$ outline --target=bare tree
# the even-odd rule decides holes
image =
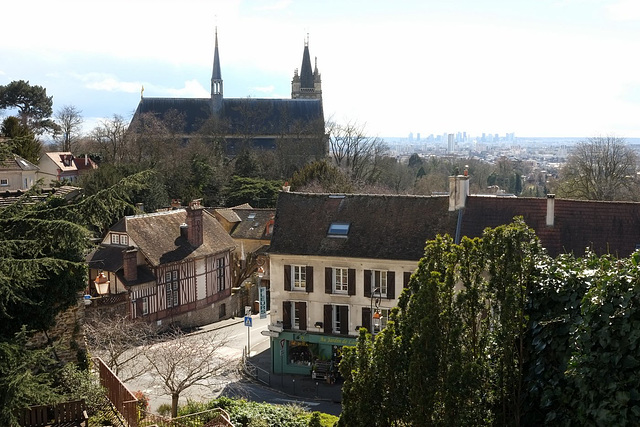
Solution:
[[[108,162],[117,164],[123,161],[127,157],[126,143],[125,136],[126,138],[127,125],[122,116],[116,114],[110,119],[102,120],[100,125],[94,128],[91,134],[91,138],[96,142],[100,149],[103,158]]]
[[[607,136],[590,138],[586,141],[578,143],[569,155],[568,160],[561,172],[558,194],[562,196],[590,200],[632,200],[637,199],[637,187],[636,174],[638,155],[628,146],[623,138]]]
[[[208,334],[186,335],[180,331],[174,331],[170,333],[169,340],[148,347],[144,354],[156,377],[156,379],[167,393],[171,394],[172,400],[172,408],[171,417],[176,418],[179,397],[182,392],[195,385],[205,385],[205,381],[214,376],[224,367],[228,364],[228,360],[220,355],[220,349],[225,346],[227,342],[226,338],[218,334]]]
[[[356,123],[349,123],[342,125],[329,122],[327,132],[329,135],[330,153],[336,165],[349,171],[352,179],[356,181],[376,181],[380,172],[379,167],[381,158],[387,153],[387,147],[382,139],[375,137],[371,137],[366,135],[364,126]]]
[[[61,151],[68,152],[73,152],[76,147],[76,145],[81,136],[82,125],[84,121],[82,115],[82,111],[71,105],[66,105],[57,111],[54,117],[59,128],[54,136],[54,140],[60,145]]]
[[[88,347],[92,353],[102,358],[107,366],[124,382],[133,380],[143,375],[149,371],[149,367],[145,362],[146,345],[153,341],[157,336],[157,329],[151,323],[131,321],[128,317],[117,315],[108,316],[96,313],[92,316],[87,316],[85,323],[85,334]]]

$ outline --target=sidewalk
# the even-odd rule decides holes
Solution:
[[[268,378],[266,373],[260,373],[259,378],[269,384],[264,384],[261,380],[259,383],[293,398],[314,401],[326,401],[340,404],[341,400],[341,384],[329,384],[324,380],[318,380],[312,379],[310,375],[277,374],[271,373],[271,350],[266,341],[267,346],[252,346],[251,356],[249,360],[250,363],[269,373]],[[244,322],[243,316],[229,319],[202,326],[190,334],[195,334],[204,333],[225,328],[232,325]],[[243,371],[244,376],[251,381],[258,381]]]
[[[329,384],[324,380],[318,380],[312,379],[310,375],[277,374],[271,373],[271,358],[270,347],[258,353],[252,353],[249,362],[266,371],[270,372],[269,376],[269,387],[295,398],[307,400],[319,400],[337,403],[341,403],[341,384]]]

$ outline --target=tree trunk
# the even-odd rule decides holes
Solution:
[[[177,416],[178,406],[179,394],[177,393],[172,393],[172,403],[171,414],[171,418],[176,418]]]

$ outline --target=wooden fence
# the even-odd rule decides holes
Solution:
[[[124,418],[129,427],[138,427],[139,414],[138,413],[138,400],[127,388],[105,363],[99,357],[95,357],[94,360],[99,370],[100,383],[107,391],[107,396],[116,409]]]

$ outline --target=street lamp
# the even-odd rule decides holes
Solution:
[[[370,313],[372,313],[372,318],[371,333],[374,334],[376,329],[379,330],[381,322],[381,316],[379,308],[381,297],[381,292],[380,287],[376,287],[371,293],[370,308]],[[373,308],[374,303],[375,299],[375,312]]]
[[[105,295],[109,293],[109,288],[110,282],[104,272],[105,271],[101,271],[97,276],[94,282],[97,291],[99,295]]]

